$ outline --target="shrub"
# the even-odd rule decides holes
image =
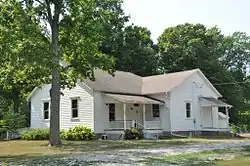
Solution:
[[[82,140],[91,140],[95,139],[95,136],[93,132],[90,128],[81,126],[78,126],[74,127],[75,128],[69,130],[65,130],[61,132],[61,138],[65,140],[73,140],[77,141]]]
[[[124,137],[125,140],[131,140],[138,139],[142,139],[144,135],[143,132],[143,130],[142,129],[130,128],[132,129],[128,129],[123,132],[125,132]]]
[[[31,130],[27,130],[21,133],[21,139],[26,140],[49,140],[49,129],[29,129]]]

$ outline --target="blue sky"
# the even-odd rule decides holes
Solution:
[[[131,16],[131,21],[136,25],[147,27],[151,31],[152,35],[152,39],[156,42],[159,35],[163,32],[165,28],[188,22],[189,23],[201,23],[209,27],[217,25],[225,35],[231,34],[236,31],[240,31],[247,32],[248,35],[250,35],[250,0],[124,0],[123,7],[126,14]]]

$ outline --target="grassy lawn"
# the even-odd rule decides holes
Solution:
[[[100,140],[90,141],[64,141],[62,146],[54,148],[55,147],[48,147],[48,141],[23,141],[19,140],[15,141],[0,141],[0,149],[5,149],[0,151],[0,158],[3,157],[10,156],[8,157],[15,156],[32,156],[49,155],[70,154],[74,154],[87,152],[94,151],[105,151],[115,149],[129,149],[134,148],[132,149],[143,148],[152,148],[172,146],[189,144],[192,143],[212,143],[224,141],[232,141],[230,140],[217,140],[195,139],[170,139],[168,140],[145,140],[123,141]]]
[[[62,146],[54,148],[55,147],[48,147],[48,141],[20,141],[22,140],[14,141],[0,141],[0,166],[2,162],[15,162],[23,160],[28,161],[35,160],[39,160],[41,161],[49,157],[55,157],[71,155],[71,154],[90,153],[96,151],[106,151],[118,149],[136,149],[153,148],[173,146],[178,146],[190,144],[195,143],[195,144],[202,143],[209,143],[228,142],[232,142],[239,141],[239,139],[171,139],[167,140],[146,140],[124,141],[115,141],[103,140],[87,141],[65,141]],[[241,139],[240,141],[250,141],[247,139]],[[170,162],[165,159],[161,162]]]
[[[247,157],[239,157],[235,159],[226,161],[220,161],[216,163],[215,162],[215,166],[249,166],[250,164],[250,158],[249,156]]]
[[[216,150],[212,151],[196,152],[198,153],[183,154],[172,156],[167,156],[163,158],[150,158],[145,162],[149,164],[147,165],[152,165],[163,164],[161,165],[168,164],[173,165],[194,166],[244,166],[249,166],[250,164],[250,146],[246,146],[246,147],[239,149]]]

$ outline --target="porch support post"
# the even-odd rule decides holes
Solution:
[[[124,116],[123,114],[124,118],[124,129],[125,131],[127,127],[126,126],[126,103],[123,103],[123,112]]]
[[[229,116],[228,107],[225,107],[226,111],[227,119],[227,126],[229,129]]]
[[[145,114],[146,110],[145,104],[143,104],[143,125],[145,130],[145,124],[146,118]]]

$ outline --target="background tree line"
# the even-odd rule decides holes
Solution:
[[[202,71],[220,92],[224,96],[224,100],[234,106],[230,113],[232,123],[239,123],[242,114],[250,110],[250,79],[249,75],[250,55],[250,37],[243,32],[236,32],[231,35],[224,35],[218,27],[209,28],[201,24],[181,24],[173,27],[169,27],[158,37],[158,42],[154,43],[150,36],[150,32],[147,28],[133,25],[126,25],[130,18],[125,15],[121,7],[122,0],[110,0],[106,1],[94,0],[80,0],[76,1],[62,0],[0,0],[0,116],[0,129],[7,126],[11,129],[27,126],[29,117],[26,98],[34,87],[47,83],[52,83],[51,96],[52,107],[51,124],[51,134],[50,145],[60,144],[59,131],[60,88],[73,87],[78,79],[83,80],[87,78],[94,79],[93,69],[97,67],[112,73],[116,70],[128,71],[143,76],[173,72],[198,68]],[[23,115],[27,123],[21,123],[17,126],[8,123],[17,119]],[[59,65],[61,60],[65,62],[66,66]]]

